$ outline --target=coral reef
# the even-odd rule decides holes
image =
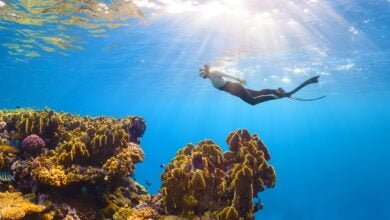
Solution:
[[[0,218],[3,219],[22,219],[26,216],[32,213],[39,213],[44,211],[45,207],[46,206],[38,205],[34,204],[23,198],[22,194],[17,192],[3,192],[5,193],[0,192]]]
[[[229,133],[227,140],[230,150],[225,152],[211,140],[204,140],[196,145],[190,144],[178,151],[161,176],[162,187],[157,195],[152,196],[139,184],[133,178],[136,164],[144,161],[144,153],[139,145],[147,124],[142,118],[129,116],[124,118],[101,117],[93,118],[45,110],[18,109],[14,111],[0,111],[0,218],[5,219],[82,219],[144,220],[149,219],[202,219],[233,220],[238,219],[249,220],[254,218],[252,214],[262,207],[261,203],[254,203],[254,199],[266,188],[274,187],[276,179],[274,168],[268,164],[270,157],[268,150],[256,134],[252,135],[246,130],[239,130]]]
[[[92,216],[103,216],[105,209],[115,202],[111,201],[115,192],[121,189],[124,194],[132,196],[127,208],[134,208],[142,201],[150,199],[150,195],[143,191],[139,190],[139,185],[130,179],[134,173],[135,165],[143,160],[144,156],[142,149],[138,144],[146,128],[145,121],[139,117],[129,117],[117,119],[110,117],[82,117],[65,113],[59,113],[49,110],[38,111],[27,109],[19,109],[14,111],[0,111],[1,126],[0,133],[1,142],[0,149],[0,171],[2,171],[0,181],[0,189],[6,190],[11,188],[24,194],[34,195],[30,201],[41,204],[45,204],[46,208],[41,217],[45,219],[88,219]],[[109,219],[120,209],[116,208],[110,214]],[[77,201],[90,201],[82,204],[77,204]],[[76,201],[74,195],[81,195]],[[7,209],[3,212],[11,213]]]
[[[276,180],[275,171],[267,162],[270,158],[268,151],[257,135],[250,135],[247,130],[238,130],[229,134],[227,142],[231,150],[223,153],[220,147],[210,140],[201,141],[197,146],[190,144],[178,151],[177,155],[166,168],[162,176],[163,183],[161,191],[163,196],[161,203],[166,214],[173,214],[185,217],[191,217],[207,215],[215,219],[253,219],[253,213],[255,210],[255,204],[253,204],[253,198],[258,196],[258,193],[263,191],[265,187],[273,187]]]

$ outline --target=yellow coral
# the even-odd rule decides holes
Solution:
[[[12,192],[14,193],[7,192],[3,192],[5,193],[0,193],[0,218],[3,219],[21,219],[28,215],[32,213],[38,213],[42,212],[45,208],[45,207],[41,205],[37,205],[30,202],[23,198],[22,194],[18,192]]]
[[[42,111],[35,111],[17,112],[12,116],[16,116],[17,120],[15,126],[18,131],[23,137],[27,136],[31,134],[36,134],[40,136],[50,136],[54,135],[57,131],[58,127],[61,122],[59,115],[50,110],[46,110]]]
[[[199,143],[196,147],[190,144],[181,150],[179,150],[177,155],[167,167],[162,176],[163,182],[161,191],[163,195],[162,205],[165,209],[166,213],[173,214],[178,214],[187,217],[194,217],[194,209],[200,212],[204,212],[215,207],[224,206],[228,205],[228,201],[223,199],[218,200],[214,198],[222,197],[225,192],[224,188],[219,190],[218,186],[224,186],[223,182],[226,175],[223,171],[223,159],[221,149],[210,140],[206,140]]]
[[[21,151],[17,148],[9,145],[2,145],[1,143],[0,148],[0,152],[8,153],[17,154]]]
[[[33,170],[33,174],[39,182],[49,185],[53,186],[58,187],[64,186],[68,184],[68,180],[67,176],[63,167],[59,165],[57,165],[50,168],[42,167],[38,168],[35,170]]]
[[[61,144],[60,144],[57,150],[57,155],[58,159],[61,164],[70,164],[75,161],[81,161],[84,159],[88,158],[90,155],[88,150],[84,142],[79,138],[74,138],[69,141]]]
[[[49,213],[47,213],[43,215],[43,220],[50,220],[54,219],[55,214],[51,212]]]
[[[156,219],[158,215],[158,212],[154,209],[151,207],[148,206],[140,208],[135,208],[131,210],[131,212],[130,216],[128,216],[127,220],[141,220]]]
[[[239,216],[237,210],[233,207],[227,207],[224,209],[219,213],[218,212],[217,219],[220,220],[235,220],[239,219]]]
[[[5,163],[5,160],[4,155],[1,151],[0,154],[0,169],[2,169]]]
[[[176,157],[166,167],[165,171],[161,176],[163,181],[161,191],[163,197],[161,203],[166,213],[192,218],[196,215],[201,216],[209,211],[212,219],[230,220],[231,219],[252,219],[254,210],[253,198],[266,187],[273,187],[276,179],[275,172],[272,166],[268,165],[267,161],[270,159],[268,151],[257,135],[250,135],[247,130],[238,130],[228,135],[227,142],[230,147],[230,151],[223,153],[220,147],[219,147],[210,140],[201,141],[197,146],[190,144],[178,151]]]
[[[9,151],[16,153],[15,148],[10,148],[6,141],[7,147],[0,146],[0,167],[9,168],[8,163],[15,161],[13,172],[16,184],[22,183],[26,180],[37,185],[40,190],[47,191],[47,187],[51,188],[56,187],[54,191],[58,191],[62,196],[64,188],[72,193],[83,192],[82,196],[91,194],[100,196],[105,195],[101,199],[106,201],[107,208],[102,210],[105,216],[110,219],[121,208],[133,209],[142,201],[150,201],[151,197],[141,185],[133,183],[129,186],[125,185],[133,180],[128,177],[134,173],[135,164],[142,161],[144,157],[141,147],[132,142],[138,142],[145,128],[144,121],[138,118],[128,117],[121,119],[116,119],[112,117],[85,117],[64,113],[57,113],[50,110],[36,111],[29,109],[10,111],[0,110],[0,117],[6,124],[2,131],[9,133],[10,139],[21,141],[28,135],[32,133],[39,135],[46,143],[45,149],[35,155],[25,154],[20,158],[16,155],[10,155]],[[50,212],[38,217],[45,219],[58,219],[59,212]],[[77,214],[97,212],[96,207],[84,210],[82,206]],[[17,216],[17,210],[3,209],[4,214]],[[57,200],[51,200],[54,195],[49,193],[49,200],[53,202],[52,208],[56,206]],[[67,214],[61,213],[61,218],[65,218]],[[104,185],[101,187],[92,187],[95,185]],[[109,181],[104,181],[107,175]]]
[[[151,201],[151,197],[141,185],[130,179],[129,178],[128,187],[121,187],[117,188],[114,192],[108,193],[107,192],[104,196],[105,201],[108,205],[102,210],[105,216],[111,218],[112,215],[117,216],[113,219],[125,219],[132,214],[132,209],[139,203],[147,203]]]
[[[105,164],[103,165],[103,169],[108,173],[109,177],[120,176],[128,176],[132,174],[134,170],[134,164],[143,160],[143,154],[141,149],[138,145],[131,143],[127,148],[123,149],[116,155],[107,160]]]
[[[199,170],[197,170],[192,177],[191,182],[192,188],[201,190],[206,188],[206,181],[204,176],[203,171]]]

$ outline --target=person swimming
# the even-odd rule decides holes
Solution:
[[[263,102],[283,98],[290,98],[301,101],[311,101],[320,99],[326,97],[324,96],[312,99],[304,99],[291,96],[297,92],[304,87],[310,84],[317,83],[320,76],[316,76],[309,79],[304,82],[296,88],[289,92],[285,92],[283,88],[273,89],[253,90],[243,87],[246,85],[246,81],[237,77],[224,73],[220,71],[211,71],[209,65],[205,65],[199,69],[199,74],[202,78],[206,79],[210,79],[213,86],[218,89],[229,93],[240,98],[247,103],[252,105],[256,105]],[[231,79],[238,82],[233,82],[225,79]]]

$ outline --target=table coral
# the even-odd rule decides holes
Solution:
[[[162,176],[163,183],[161,191],[163,196],[162,203],[165,213],[188,217],[200,216],[204,215],[207,211],[211,212],[211,217],[219,219],[253,219],[254,206],[253,201],[253,197],[258,195],[266,187],[273,187],[276,179],[274,168],[266,163],[270,158],[268,151],[257,135],[250,135],[247,130],[238,130],[229,134],[227,140],[231,151],[223,153],[221,148],[210,140],[201,141],[197,146],[190,144],[178,151],[177,155],[166,168]]]
[[[0,218],[3,219],[21,219],[28,215],[32,213],[39,213],[45,210],[45,206],[39,205],[34,204],[23,198],[22,194],[18,192],[11,193],[9,192],[3,192],[5,193],[0,192]]]

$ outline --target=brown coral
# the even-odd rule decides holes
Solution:
[[[197,146],[190,144],[178,151],[177,155],[166,167],[161,177],[163,182],[158,199],[154,200],[146,190],[132,179],[136,163],[143,161],[144,155],[138,143],[146,127],[142,118],[132,117],[117,119],[110,117],[100,117],[94,118],[55,112],[49,110],[37,111],[23,109],[16,111],[0,111],[0,117],[4,123],[0,135],[6,147],[0,147],[0,168],[13,177],[12,181],[3,185],[28,192],[48,207],[47,212],[37,215],[43,219],[87,219],[92,216],[103,216],[108,219],[122,220],[131,219],[148,219],[171,218],[174,214],[180,219],[216,219],[220,220],[241,219],[253,219],[253,213],[261,206],[253,203],[253,198],[266,187],[273,187],[276,179],[273,167],[268,164],[270,157],[267,149],[257,135],[251,135],[245,130],[240,130],[230,133],[227,139],[230,150],[225,152],[211,140],[202,141]],[[32,133],[38,134],[46,145],[34,154],[22,148],[20,155],[8,144],[18,142]],[[0,212],[4,215],[25,216],[31,212],[5,208]],[[76,201],[88,201],[81,205]],[[72,200],[74,194],[79,196]]]
[[[22,194],[18,192],[12,192],[14,193],[7,192],[3,192],[5,193],[0,193],[0,218],[3,219],[21,219],[28,215],[32,213],[39,213],[43,211],[44,211],[45,207],[41,205],[37,205],[30,202],[23,198]]]
[[[17,154],[21,151],[17,148],[9,145],[0,144],[0,152],[7,153]]]
[[[221,219],[237,219],[240,217],[246,219],[252,219],[254,210],[253,197],[264,190],[264,186],[273,187],[276,179],[274,169],[266,163],[270,158],[268,151],[257,135],[250,135],[248,131],[244,130],[238,130],[229,134],[227,140],[231,151],[223,153],[220,147],[209,140],[202,141],[196,146],[191,144],[180,150],[168,166],[162,176],[163,183],[161,191],[163,195],[162,204],[167,214],[174,214],[187,217],[202,216],[208,211],[211,212],[211,217]]]
[[[60,187],[67,185],[69,181],[63,167],[59,165],[56,165],[49,168],[43,167],[38,168],[33,170],[33,176],[35,176],[37,181],[41,183],[46,184],[51,186]]]
[[[133,208],[140,207],[140,204],[148,204],[152,202],[151,196],[146,192],[145,188],[133,180],[127,179],[124,185],[115,189],[114,191],[108,192],[104,195],[104,199],[106,203],[106,207],[103,210],[103,212],[106,217],[115,216],[114,219],[121,220],[126,220],[130,216],[131,216],[134,210]]]
[[[107,162],[103,165],[103,169],[106,170],[107,173],[109,177],[121,176],[123,177],[132,175],[135,167],[135,163],[141,162],[143,159],[143,153],[141,148],[137,145],[133,143],[131,143],[127,148],[121,149],[119,153],[107,160]]]

